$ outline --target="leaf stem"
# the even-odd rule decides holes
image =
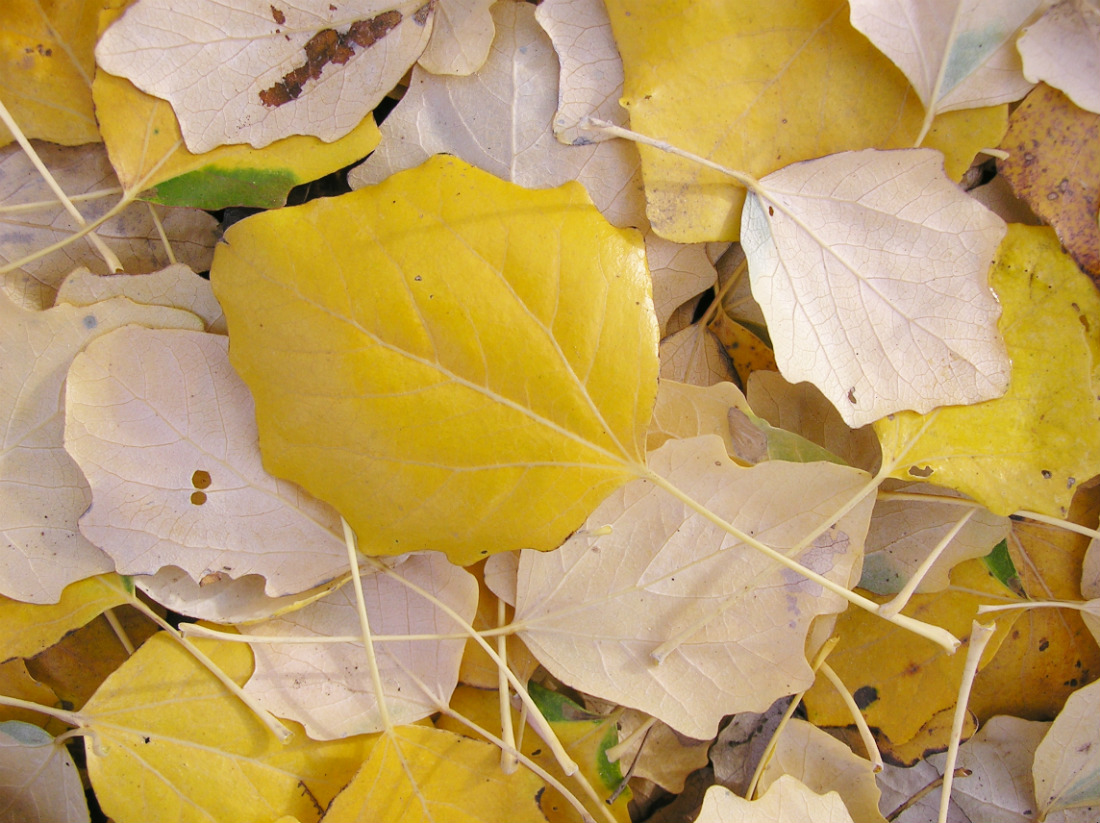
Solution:
[[[859,733],[867,753],[868,759],[872,764],[873,772],[877,774],[884,769],[884,763],[879,749],[865,718],[845,684],[828,663],[823,661],[818,670],[834,687],[847,707]]]
[[[1019,516],[1095,539],[1100,539],[1100,530],[1095,529],[1080,525],[1067,520],[1027,510],[1019,510],[1013,513]]]
[[[886,603],[880,606],[880,614],[885,616],[899,613],[905,607],[920,584],[947,547],[969,521],[976,512],[977,508],[969,508],[958,520],[926,557],[895,597]]]
[[[78,713],[25,700],[0,694],[0,705],[42,713],[74,726],[83,727],[89,724],[88,718]]]

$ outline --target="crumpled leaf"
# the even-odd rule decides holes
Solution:
[[[1100,403],[1093,385],[1100,362],[1100,297],[1088,279],[1062,251],[1052,229],[1012,225],[989,277],[1004,310],[1000,325],[1012,364],[1012,379],[1005,397],[973,406],[942,408],[924,416],[905,411],[875,424],[886,462],[901,461],[893,476],[910,480],[917,478],[969,494],[996,514],[1007,515],[1020,508],[1056,516],[1065,516],[1076,485],[1100,472]]]
[[[436,0],[431,36],[417,63],[426,70],[434,74],[467,75],[479,70],[487,58],[494,35],[494,23],[489,12],[494,0]]]
[[[609,139],[607,135],[578,127],[584,117],[592,117],[621,126],[628,126],[627,115],[619,103],[623,89],[623,67],[613,36],[607,10],[601,0],[545,0],[536,7],[536,18],[551,40],[560,63],[558,106],[554,119],[554,132],[562,142],[575,145]]]
[[[264,473],[249,390],[229,365],[227,337],[193,332],[130,327],[91,343],[69,368],[66,395],[65,449],[81,468],[91,487],[92,507],[80,518],[80,532],[113,559],[120,574],[150,574],[169,564],[186,570],[195,582],[255,574],[266,577],[266,595],[277,597],[311,588],[342,574],[347,569],[347,555],[338,513],[292,484]]]
[[[37,313],[18,308],[0,291],[0,407],[0,572],[0,593],[18,600],[37,603],[57,603],[66,584],[114,569],[109,558],[78,532],[77,519],[92,502],[89,487],[77,465],[63,449],[63,384],[72,358],[94,338],[128,324],[146,324],[162,327],[201,328],[201,319],[185,311],[140,305],[119,297],[87,307],[61,306]]]
[[[850,609],[838,618],[835,632],[842,640],[829,657],[829,664],[851,692],[870,726],[879,730],[891,744],[901,745],[912,739],[931,718],[945,708],[954,706],[965,660],[962,654],[949,655],[940,647],[861,609]],[[946,629],[966,643],[978,605],[1019,601],[1018,597],[994,578],[979,559],[957,565],[951,572],[951,587],[942,592],[914,596],[902,613]],[[851,723],[850,713],[830,682],[819,679],[804,697],[809,721],[818,726],[839,726]],[[1017,615],[996,616],[997,629],[981,660],[987,665],[1010,630]],[[938,727],[942,740],[927,740],[925,748],[946,748],[951,724]],[[874,597],[877,603],[888,598]]]
[[[1100,766],[1095,751],[1100,742],[1100,737],[1095,720],[1100,709],[1100,682],[1095,682],[1073,693],[1036,750],[1033,768],[1035,791],[1040,819],[1050,812],[1082,806],[1100,806]]]
[[[266,0],[237,0],[231,6],[214,0],[140,0],[100,37],[95,54],[99,67],[110,73],[128,78],[138,89],[171,102],[189,151],[200,154],[226,143],[248,143],[256,149],[293,134],[310,134],[330,143],[349,133],[397,83],[424,49],[431,31],[432,5],[418,1],[352,0],[341,4],[270,3]]]
[[[278,140],[259,152],[248,145],[221,146],[197,155],[186,148],[176,115],[167,101],[145,94],[125,78],[97,70],[92,87],[100,133],[122,186],[151,202],[216,210],[231,206],[270,208],[285,205],[287,193],[293,186],[315,180],[361,159],[377,146],[380,136],[372,116],[367,116],[345,136],[329,144],[313,136],[295,135]],[[101,27],[110,22],[101,17]]]
[[[384,728],[370,676],[366,674],[366,657],[362,643],[323,644],[263,642],[266,636],[325,637],[362,635],[355,597],[351,583],[305,607],[262,623],[241,627],[241,633],[252,638],[256,669],[244,689],[274,714],[301,722],[312,739],[327,740],[380,731]],[[446,705],[458,681],[458,669],[466,640],[456,639],[387,640],[374,645],[384,688],[384,697],[393,724],[407,724],[428,716]],[[443,609],[384,573],[363,576],[363,593],[372,634],[393,636],[434,634],[447,635],[462,634],[462,628]],[[474,577],[435,552],[410,556],[395,569],[398,575],[434,595],[469,624],[476,610],[478,590]]]
[[[940,541],[973,504],[954,492],[925,484],[901,484],[887,487],[890,492],[917,496],[958,497],[961,505],[952,505],[941,500],[925,502],[915,499],[887,499],[878,501],[872,514],[866,545],[861,586],[878,594],[892,594],[900,591]],[[988,555],[998,543],[1008,537],[1011,522],[979,507],[924,576],[916,591],[925,593],[939,591],[949,587],[949,569],[963,561]]]
[[[746,396],[755,413],[776,427],[799,435],[838,456],[848,464],[872,473],[878,470],[881,458],[877,437],[870,425],[853,430],[844,423],[835,407],[810,383],[791,384],[777,372],[757,371],[751,374],[746,389]]]
[[[552,128],[557,95],[557,60],[548,37],[535,21],[534,8],[526,3],[496,3],[491,9],[497,32],[487,61],[477,73],[468,77],[440,77],[414,68],[407,93],[381,126],[382,140],[377,150],[348,176],[353,189],[379,182],[396,172],[416,166],[433,154],[450,153],[505,180],[530,188],[549,188],[574,179],[583,184],[604,216],[615,226],[646,227],[637,151],[623,140],[585,146],[564,146],[556,140]]]
[[[0,151],[0,265],[9,264],[67,238],[78,228],[21,149],[14,144]],[[98,273],[108,272],[104,262],[87,239],[80,239],[46,256],[30,262],[2,276],[3,290],[20,305],[41,310],[52,305],[59,283],[74,269],[82,265]],[[95,230],[98,237],[117,255],[124,269],[132,273],[162,268],[170,263],[147,204],[133,204]],[[90,195],[117,187],[117,181],[101,144],[69,148],[40,144],[34,148],[68,196]],[[209,268],[217,223],[212,216],[193,210],[158,208],[157,212],[177,260],[200,272]],[[87,222],[94,222],[116,205],[115,194],[101,195],[77,204]]]
[[[326,810],[322,823],[360,823],[364,821],[399,821],[405,823],[495,823],[506,820],[510,823],[545,823],[546,819],[537,802],[546,785],[526,768],[505,775],[500,768],[500,751],[495,745],[439,729],[422,726],[405,726],[380,739],[355,777]]]
[[[1039,85],[1014,111],[1001,147],[1009,152],[1009,158],[998,162],[999,177],[1005,178],[1019,197],[1055,228],[1062,243],[1080,266],[1096,282],[1100,282],[1100,229],[1096,212],[1100,206],[1100,142],[1095,138],[1100,125],[1100,115],[1085,111],[1072,104],[1065,95],[1046,85]]]
[[[630,823],[628,806],[631,796],[629,787],[620,792],[613,803],[606,803],[624,780],[621,767],[625,762],[609,763],[606,751],[619,742],[620,733],[615,722],[593,714],[567,697],[532,682],[528,687],[531,698],[568,755],[578,764],[579,771],[594,789],[596,797],[592,798],[578,789],[576,780],[566,777],[549,748],[532,728],[526,727],[520,713],[513,707],[511,711],[518,746],[522,752],[572,790],[584,803],[595,820],[605,819],[608,812],[620,823]],[[501,737],[501,712],[499,691],[459,686],[450,703],[451,711],[496,736]],[[538,798],[541,811],[551,823],[583,823],[580,815],[554,787],[548,785]],[[444,714],[436,723],[436,727],[480,740],[481,736],[452,715]]]
[[[38,727],[16,721],[0,723],[0,820],[22,823],[86,823],[91,820],[79,773],[67,749]]]
[[[1022,58],[1024,75],[1033,82],[1042,81],[1062,91],[1080,107],[1094,113],[1100,113],[1100,90],[1095,79],[1100,73],[1100,9],[1091,0],[1064,0],[1050,8],[1042,18],[1028,27],[1016,44]]]
[[[521,553],[515,623],[529,649],[551,673],[574,688],[651,714],[691,738],[713,738],[722,716],[741,711],[762,711],[778,697],[806,688],[814,677],[803,652],[810,623],[818,615],[843,611],[845,602],[738,541],[647,480],[638,479],[612,494],[590,515],[588,526],[553,553]],[[743,531],[780,550],[790,549],[867,482],[864,472],[831,464],[765,463],[746,470],[733,465],[718,437],[707,436],[685,441],[670,441],[649,456],[651,469]],[[793,555],[804,564],[846,586],[856,569],[872,501],[865,499],[808,547]],[[659,663],[651,656],[670,640],[673,645]],[[780,490],[799,488],[797,503]],[[609,524],[612,533],[603,535],[590,531]]]
[[[872,146],[883,149],[912,146],[924,118],[923,107],[900,71],[848,23],[848,4],[839,0],[778,0],[764,4],[685,0],[642,6],[626,0],[609,0],[607,8],[625,69],[624,103],[633,129],[757,178],[801,160]],[[746,193],[725,175],[647,146],[640,146],[650,221],[659,235],[678,242],[738,239],[738,216]],[[980,148],[995,145],[1003,133],[1006,111],[1002,107],[948,114],[937,119],[923,145],[945,151],[948,174],[957,180]],[[875,94],[864,94],[868,78],[875,78]]]
[[[106,816],[119,823],[146,823],[153,820],[206,823],[212,820],[232,820],[241,823],[267,823],[289,813],[303,823],[315,823],[328,802],[346,785],[374,745],[374,736],[361,736],[333,742],[312,742],[296,724],[287,724],[298,732],[286,743],[277,739],[251,712],[185,650],[163,632],[152,637],[104,683],[82,711],[101,746],[86,743],[85,749],[92,786]],[[251,671],[251,652],[242,644],[199,641],[193,641],[232,679],[242,684]]]
[[[227,334],[223,311],[215,299],[209,281],[182,264],[173,264],[157,272],[139,275],[97,275],[82,267],[75,270],[60,284],[55,302],[79,306],[87,306],[120,295],[143,305],[156,305],[187,310],[203,319],[207,333]]]
[[[254,393],[266,466],[336,506],[355,528],[365,552],[395,554],[421,549],[445,551],[454,563],[469,564],[488,554],[520,547],[555,549],[605,495],[636,472],[656,391],[656,330],[640,238],[605,223],[576,184],[549,191],[527,191],[472,168],[456,158],[437,157],[376,187],[250,218],[230,228],[217,251],[211,279],[233,334],[231,359]]]
[[[969,198],[942,174],[940,154],[927,150],[885,152],[865,149],[796,164],[761,179],[762,190],[748,196],[741,230],[754,296],[764,311],[779,370],[792,383],[811,381],[834,404],[847,424],[855,428],[905,408],[925,412],[942,405],[972,403],[1001,396],[1007,387],[1010,365],[995,324],[1001,309],[987,284],[987,272],[1006,229],[1002,220]]]
[[[52,646],[67,634],[85,625],[102,612],[126,602],[121,583],[113,574],[79,580],[65,587],[56,603],[48,605],[32,604],[0,597],[0,660],[22,657],[31,657]]]
[[[839,794],[831,791],[825,795],[818,795],[795,778],[784,774],[760,798],[751,802],[734,794],[722,786],[713,786],[707,790],[702,809],[694,823],[785,823],[795,820],[817,823],[854,823]]]
[[[97,19],[100,8],[114,4],[117,0],[77,3],[34,0],[5,0],[0,9],[0,86],[4,91],[4,104],[26,136],[65,145],[75,145],[99,140],[90,92],[90,78],[94,70],[93,49],[97,32]],[[6,126],[0,123],[0,147],[14,139]]]
[[[1011,102],[1024,97],[1035,81],[1024,77],[1015,41],[1019,29],[1044,4],[1039,0],[851,0],[851,24],[864,34],[902,70],[917,92],[926,110],[940,112]]]
[[[850,815],[861,823],[887,823],[877,807],[880,797],[871,762],[857,755],[843,743],[806,721],[794,718],[779,731],[775,750],[762,771],[758,791],[765,793],[781,777],[786,775],[794,778],[811,791],[826,794],[833,790],[840,795]]]

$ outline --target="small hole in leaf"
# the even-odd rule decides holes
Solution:
[[[198,470],[193,473],[191,481],[194,488],[199,489],[205,489],[209,487],[212,481],[211,476],[209,473],[203,470]]]
[[[201,491],[194,491],[190,497],[191,503],[197,506],[202,505],[207,501],[207,495]]]
[[[1041,473],[1044,479],[1051,479],[1052,475],[1051,471],[1045,470],[1041,470]]]

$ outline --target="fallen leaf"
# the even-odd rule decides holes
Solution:
[[[550,188],[574,179],[584,185],[596,206],[616,226],[646,227],[637,151],[623,140],[585,146],[566,146],[559,143],[551,129],[557,97],[557,61],[550,40],[536,22],[534,7],[525,3],[496,3],[491,9],[497,32],[487,61],[476,74],[466,77],[434,76],[414,67],[408,91],[381,126],[382,140],[377,150],[348,176],[352,188],[378,183],[396,172],[415,167],[434,154],[449,153],[499,177],[528,188]]]
[[[606,4],[626,73],[623,100],[633,129],[757,178],[796,162],[852,149],[911,147],[923,121],[923,109],[901,72],[848,23],[848,5],[838,0],[785,0],[762,5],[685,0],[644,7],[620,0]],[[746,193],[727,176],[647,146],[640,146],[649,218],[659,235],[678,242],[738,239],[738,217]],[[944,150],[949,176],[959,178],[980,148],[996,145],[1004,131],[1005,108],[996,108],[960,113],[968,127],[952,131],[953,113],[938,118],[923,145]],[[875,94],[863,93],[869,77],[875,78]]]
[[[546,819],[539,808],[538,798],[544,789],[542,780],[523,768],[509,775],[500,771],[500,753],[496,746],[446,731],[422,726],[405,726],[380,739],[355,777],[326,810],[322,823],[359,823],[363,821],[401,821],[405,823],[433,823],[444,820],[450,823],[495,823],[506,820],[510,823],[545,823]]]
[[[1019,30],[1043,5],[1041,0],[936,0],[932,2],[913,0],[853,0],[851,7],[851,24],[864,34],[902,70],[917,92],[926,111],[934,113],[1012,102],[1021,98],[1029,91],[1034,81],[1024,77],[1015,41]]]
[[[21,149],[14,144],[0,151],[0,264],[10,264],[70,237],[78,228]],[[117,181],[101,144],[69,148],[40,144],[35,148],[63,190],[71,197],[82,195],[90,197],[79,203],[79,211],[88,223],[98,220],[116,205]],[[82,238],[1,276],[2,287],[9,297],[26,308],[43,309],[53,305],[55,294],[64,277],[81,265],[99,273],[108,273],[103,261],[88,240]],[[164,250],[161,238],[147,204],[133,204],[95,229],[98,237],[116,254],[124,269],[132,273],[165,267],[171,262]],[[177,260],[198,272],[209,268],[215,237],[216,220],[209,215],[189,209],[158,209],[157,213]]]
[[[1050,812],[1082,806],[1100,806],[1100,766],[1093,748],[1100,744],[1095,718],[1100,710],[1100,681],[1074,692],[1036,749],[1033,770],[1036,798],[1038,802],[1038,819],[1042,819]]]
[[[1096,220],[1100,203],[1100,115],[1085,111],[1072,104],[1065,95],[1046,85],[1039,85],[1014,111],[1001,147],[1009,152],[1009,157],[998,164],[999,175],[1008,180],[1014,192],[1055,228],[1062,243],[1083,270],[1100,283],[1100,229]]]
[[[1080,107],[1094,113],[1100,113],[1100,91],[1094,81],[1100,70],[1100,10],[1089,0],[1064,0],[1048,10],[1041,19],[1029,26],[1016,43],[1023,62],[1023,72],[1031,82],[1042,81],[1062,91]]]
[[[87,578],[66,585],[56,603],[48,605],[30,604],[0,596],[0,660],[22,657],[31,657],[52,646],[66,635],[87,624],[105,611],[127,602],[121,582],[114,574]]]
[[[696,323],[663,339],[660,344],[660,376],[662,380],[670,380],[700,386],[708,386],[736,380],[736,376],[731,363],[720,342],[708,328],[700,323]]]
[[[860,586],[879,594],[898,593],[954,525],[974,505],[956,493],[925,484],[895,484],[882,490],[916,497],[878,500],[873,511],[865,548],[865,558]],[[962,561],[987,556],[997,544],[1008,537],[1011,521],[978,508],[927,572],[916,590],[925,594],[949,587],[949,570]],[[959,498],[959,505],[953,505],[942,498]],[[921,502],[920,496],[930,497],[929,502]]]
[[[647,261],[653,280],[654,305],[663,337],[669,318],[676,309],[692,298],[715,286],[717,275],[714,265],[708,257],[705,244],[686,245],[669,242],[651,232],[645,235]]]
[[[576,184],[549,191],[525,191],[451,158],[439,157],[374,187],[300,207],[259,214],[230,228],[217,251],[211,279],[234,334],[231,360],[255,394],[265,465],[336,506],[356,529],[365,552],[395,554],[421,549],[444,550],[454,562],[469,564],[490,553],[524,547],[555,549],[605,495],[636,472],[656,391],[656,330],[641,242],[635,233],[608,227]],[[294,235],[294,245],[275,241]]]
[[[881,462],[879,446],[873,428],[866,426],[853,430],[844,423],[835,407],[810,383],[791,384],[777,372],[757,371],[750,376],[745,393],[754,412],[777,428],[797,434],[839,457],[851,466],[875,473]]]
[[[363,592],[371,633],[391,637],[376,644],[376,659],[384,687],[383,696],[375,695],[362,643],[265,643],[265,637],[341,637],[362,635],[352,583],[300,609],[261,623],[240,627],[254,651],[256,670],[244,689],[272,713],[302,723],[311,739],[332,740],[385,729],[377,700],[384,699],[393,724],[408,724],[430,715],[446,705],[458,681],[459,664],[465,644],[465,639],[400,639],[406,635],[460,635],[463,628],[440,607],[383,572],[363,576]],[[437,598],[468,624],[474,617],[478,591],[474,577],[436,552],[410,556],[396,568],[397,575]]]
[[[5,697],[14,698],[30,704],[38,704],[45,707],[54,707],[59,705],[58,695],[48,686],[38,682],[28,670],[25,660],[21,658],[12,658],[0,663],[0,689]],[[48,715],[27,707],[0,704],[0,728],[7,722],[21,722],[38,727],[60,725]],[[0,783],[0,820],[8,820],[2,815],[3,792]],[[13,819],[12,823],[19,823]]]
[[[201,319],[185,311],[140,305],[119,297],[87,307],[62,305],[39,313],[20,309],[0,291],[0,363],[0,421],[0,530],[3,561],[0,565],[0,594],[33,603],[56,603],[67,584],[114,569],[111,559],[78,532],[77,519],[91,503],[91,492],[79,468],[63,448],[63,385],[69,366],[76,354],[96,337],[128,324],[147,324],[162,327],[201,328]],[[61,552],[66,561],[57,562]]]
[[[582,691],[653,715],[688,737],[712,739],[722,716],[741,711],[762,711],[778,697],[808,687],[813,677],[803,649],[812,618],[844,610],[843,601],[740,542],[649,481],[638,479],[612,494],[589,516],[590,529],[610,524],[610,535],[583,530],[553,553],[521,553],[514,626],[533,654],[554,676]],[[863,472],[831,464],[765,463],[746,470],[733,465],[718,437],[710,436],[669,442],[650,455],[650,468],[735,527],[780,550],[791,548],[867,483]],[[872,501],[865,499],[794,558],[844,586],[855,572]],[[784,506],[782,490],[798,488],[797,506]]]
[[[670,440],[690,438],[706,434],[713,434],[722,438],[728,454],[734,458],[736,451],[731,436],[730,411],[736,409],[746,414],[751,414],[752,410],[741,392],[734,384],[726,382],[704,387],[681,383],[671,380],[662,380],[659,385],[656,403],[647,436],[646,449],[651,452]]]
[[[431,36],[417,63],[426,70],[434,74],[467,75],[478,71],[483,65],[488,55],[495,31],[490,9],[495,0],[440,0],[435,4]]]
[[[372,116],[367,116],[345,136],[331,143],[315,137],[294,135],[277,140],[261,151],[246,145],[221,146],[197,155],[186,148],[180,126],[169,102],[144,93],[128,80],[97,70],[92,87],[100,133],[122,187],[153,203],[217,210],[230,206],[269,208],[283,206],[290,188],[322,177],[361,159],[377,146],[380,136]]]
[[[346,785],[374,745],[373,735],[321,743],[309,740],[300,729],[288,743],[280,741],[251,712],[185,650],[162,632],[151,638],[104,682],[82,711],[99,745],[88,742],[85,748],[91,782],[104,813],[118,823],[142,823],[153,820],[206,823],[213,819],[243,823],[267,823],[289,813],[304,823],[315,823],[334,796]],[[200,648],[234,681],[242,684],[251,672],[251,653],[243,644],[196,641]]]
[[[621,126],[628,126],[628,118],[619,103],[623,89],[623,67],[613,36],[607,11],[601,0],[545,0],[536,7],[535,18],[551,39],[560,64],[558,84],[558,108],[554,116],[554,132],[562,142],[574,145],[609,139],[605,134],[579,128],[584,117],[592,117]]]
[[[341,575],[347,569],[347,553],[337,512],[294,486],[263,471],[249,390],[228,364],[228,339],[222,335],[131,327],[91,343],[69,369],[66,396],[65,448],[87,477],[92,493],[92,506],[80,519],[80,532],[110,556],[121,574],[153,574],[168,564],[186,570],[197,584],[205,579],[260,574],[266,578],[266,594],[273,597],[304,591]]]
[[[745,712],[734,715],[719,733],[712,746],[710,755],[715,781],[741,796],[746,794],[757,767],[791,702],[792,697],[785,697],[777,701],[764,713]]]
[[[1005,397],[972,406],[943,408],[922,416],[907,411],[875,423],[886,462],[898,465],[892,476],[910,480],[918,478],[968,494],[996,514],[1007,515],[1021,508],[1055,516],[1065,516],[1076,484],[1100,472],[1100,404],[1092,383],[1100,362],[1100,298],[1090,281],[1061,249],[1052,229],[1013,225],[1003,243],[990,275],[1004,313],[999,324],[1012,362],[1012,378]]]
[[[1001,396],[1008,385],[1009,362],[995,324],[1001,310],[987,283],[987,272],[1006,230],[1003,221],[965,195],[943,174],[940,154],[927,150],[888,152],[865,150],[795,164],[765,177],[746,202],[741,231],[754,296],[765,314],[778,368],[791,383],[810,381],[834,404],[847,424],[855,428],[905,408],[925,412],[942,405],[972,403]]]
[[[477,580],[479,589],[476,614],[471,622],[475,630],[482,631],[506,625],[511,622],[515,609],[503,599],[499,598],[485,581],[485,568],[491,558],[466,568]],[[500,682],[500,670],[498,665],[479,644],[471,638],[466,640],[459,672],[459,682],[480,689],[498,689]],[[537,662],[516,635],[510,633],[505,640],[508,665],[520,683],[528,683],[538,666]],[[502,600],[505,604],[504,620],[499,619],[498,605]],[[504,559],[514,554],[499,554],[493,557]],[[511,572],[514,603],[514,583],[515,567]],[[500,640],[489,642],[495,646]]]
[[[0,820],[22,823],[86,823],[91,820],[79,773],[66,747],[38,727],[15,721],[0,723]]]
[[[741,385],[745,385],[754,371],[777,371],[777,366],[773,352],[767,340],[762,338],[753,330],[729,317],[720,305],[711,308],[713,316],[707,326],[722,345],[733,366]]]
[[[223,311],[215,299],[209,281],[182,264],[174,264],[154,273],[139,275],[97,275],[82,267],[72,272],[59,286],[55,303],[79,306],[88,306],[113,297],[125,297],[136,303],[182,309],[202,317],[207,333],[227,334]]]
[[[97,20],[100,8],[111,5],[118,0],[99,0],[95,2],[67,2],[32,0],[6,0],[0,10],[0,28],[4,35],[0,43],[0,88],[4,89],[5,105],[26,136],[66,145],[76,145],[99,140],[90,92],[90,79],[94,70],[93,49],[97,32]],[[0,124],[0,147],[14,139],[5,125]]]
[[[861,609],[850,609],[838,618],[835,632],[841,639],[828,662],[854,697],[869,725],[897,745],[910,741],[937,712],[954,705],[965,661],[963,654],[948,655],[942,648]],[[902,613],[945,629],[966,642],[979,605],[1020,601],[1018,597],[990,574],[981,560],[970,560],[953,568],[950,587],[939,593],[914,596]],[[804,697],[809,721],[818,726],[842,726],[851,722],[850,712],[830,682],[819,679]],[[1016,614],[997,619],[997,629],[982,658],[987,665],[1011,629]],[[951,726],[941,726],[942,741],[925,741],[925,747],[946,746]],[[888,598],[874,597],[877,603]]]
[[[98,65],[107,72],[127,78],[142,91],[171,102],[189,151],[199,155],[225,143],[247,143],[257,149],[294,134],[308,134],[329,142],[343,137],[359,124],[400,79],[424,49],[431,31],[432,5],[415,0],[393,3],[351,0],[337,8],[331,4],[274,5],[265,0],[239,0],[230,7],[215,0],[139,0],[99,38],[95,54]]]
[[[766,794],[771,786],[784,775],[794,778],[814,793],[827,794],[834,790],[839,794],[852,819],[865,823],[887,823],[878,808],[880,796],[871,761],[855,754],[844,744],[810,723],[794,717],[778,733],[775,751],[761,772],[758,792]]]
[[[831,791],[825,795],[818,795],[795,778],[784,775],[775,781],[766,793],[756,800],[751,802],[734,794],[722,786],[713,786],[707,790],[702,809],[695,823],[785,823],[792,820],[811,821],[815,823],[854,823],[839,794]]]
[[[683,792],[689,775],[708,765],[712,740],[698,740],[681,735],[669,726],[643,713],[630,709],[624,709],[618,716],[619,736],[624,744],[617,762],[620,768],[629,772],[631,780],[640,779],[652,781],[667,791],[676,794]],[[649,726],[632,744],[626,745],[632,734],[645,725]]]
[[[887,763],[884,769],[877,777],[882,796],[880,809],[895,823],[926,823],[937,819],[941,793],[937,789],[941,776],[939,770],[925,760],[920,760],[916,765],[906,768]],[[974,823],[952,799],[948,806],[947,823]],[[904,807],[904,811],[895,817],[894,812]],[[918,799],[914,798],[923,791],[923,795]]]

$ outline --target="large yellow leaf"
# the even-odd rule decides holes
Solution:
[[[603,497],[637,471],[656,391],[657,331],[641,240],[635,232],[609,227],[577,184],[530,192],[447,157],[435,157],[420,167],[349,195],[255,216],[231,228],[216,252],[211,277],[230,324],[232,362],[254,393],[265,466],[336,506],[356,528],[366,552],[394,554],[423,549],[445,550],[453,561],[468,565],[492,551],[556,548]]]
[[[1077,484],[1100,472],[1100,402],[1093,384],[1100,359],[1100,297],[1088,279],[1062,250],[1052,229],[1011,225],[991,274],[991,283],[1002,304],[1001,330],[1013,365],[1009,388],[1003,397],[970,406],[948,406],[925,415],[903,412],[875,423],[886,461],[903,460],[893,475],[905,479],[921,478],[971,495],[995,513],[1005,515],[1021,508],[1064,517]]]
[[[381,739],[354,780],[334,801],[324,816],[324,823],[359,823],[363,821],[399,821],[406,823],[493,823],[506,820],[510,823],[544,823],[546,819],[539,808],[538,799],[545,787],[541,780],[524,768],[507,775],[500,770],[500,752],[496,746],[439,729],[416,726],[397,727],[393,736]]]
[[[640,3],[635,0],[609,0],[607,7],[626,73],[623,102],[629,111],[632,128],[758,178],[794,162],[846,150],[912,146],[921,128],[924,107],[901,73],[849,24],[847,4],[838,0],[777,0],[767,3],[679,0]],[[744,190],[723,175],[643,145],[641,150],[650,221],[661,236],[682,242],[736,238]],[[952,114],[937,119],[924,145],[945,151],[948,174],[957,179],[969,165],[976,151],[1004,133],[1006,109],[1001,107],[961,113],[970,123],[966,130],[951,129]],[[874,78],[875,93],[865,93],[868,78]]]
[[[82,711],[96,736],[86,747],[89,774],[103,811],[118,823],[172,820],[178,823],[221,821],[268,823],[287,813],[305,823],[311,823],[349,780],[374,745],[374,737],[360,736],[323,744],[309,740],[299,726],[292,740],[283,744],[245,706],[176,642],[162,633],[151,638],[101,686]],[[203,649],[235,682],[242,683],[251,673],[251,652],[241,644],[199,642]]]

